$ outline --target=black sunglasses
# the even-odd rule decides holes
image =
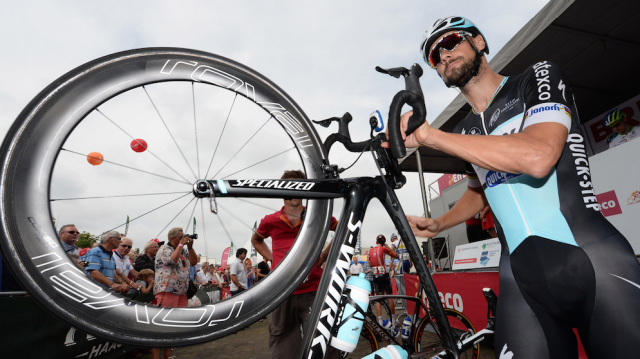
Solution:
[[[132,245],[119,244],[121,245],[120,246],[124,247],[122,248],[127,248],[131,249],[132,247]]]
[[[72,234],[80,234],[80,232],[78,231],[67,231],[67,233]]]

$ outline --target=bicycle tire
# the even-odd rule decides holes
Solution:
[[[20,114],[9,130],[0,149],[0,180],[1,192],[0,211],[3,220],[0,240],[3,256],[26,291],[52,313],[71,325],[100,337],[122,343],[144,346],[163,347],[189,345],[212,340],[235,332],[265,316],[291,294],[305,278],[322,249],[324,236],[328,233],[332,208],[332,200],[308,200],[306,213],[308,220],[304,221],[297,241],[275,271],[251,289],[228,300],[204,307],[175,309],[155,307],[129,301],[90,284],[68,258],[59,244],[49,203],[50,183],[55,162],[63,143],[76,126],[93,110],[113,97],[137,87],[163,82],[180,81],[205,83],[232,91],[253,102],[276,119],[293,142],[309,179],[324,179],[321,167],[326,154],[312,123],[294,101],[282,90],[267,78],[247,67],[231,60],[205,52],[176,48],[146,48],[112,54],[82,65],[59,78],[37,95]]]
[[[416,328],[414,339],[414,349],[416,353],[426,350],[426,348],[431,348],[435,349],[435,353],[445,349],[442,345],[442,341],[438,333],[435,321],[428,314],[420,322]],[[445,308],[445,313],[449,320],[456,342],[464,336],[472,335],[476,333],[475,328],[469,319],[463,314],[453,309]],[[479,359],[479,343],[476,343],[473,347],[464,352],[459,353],[459,358],[464,359]],[[433,333],[427,330],[427,325],[431,325],[434,329]],[[425,331],[430,332],[430,334],[425,333]]]

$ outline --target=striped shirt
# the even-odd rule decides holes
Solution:
[[[99,246],[88,251],[85,256],[85,260],[89,262],[89,266],[85,268],[86,274],[90,276],[90,272],[93,270],[97,270],[108,279],[112,281],[115,274],[116,266],[115,262],[113,258],[113,253],[106,250],[101,244]],[[99,285],[106,288],[106,285],[98,282]]]

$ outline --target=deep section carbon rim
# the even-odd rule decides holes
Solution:
[[[253,70],[225,58],[198,51],[170,48],[154,48],[128,51],[104,57],[81,66],[58,79],[34,98],[14,122],[1,147],[1,212],[3,217],[1,242],[3,255],[27,291],[51,312],[74,326],[110,340],[145,346],[172,346],[194,344],[227,335],[262,317],[288,296],[305,278],[321,249],[329,226],[331,204],[329,200],[310,200],[298,240],[278,268],[251,290],[220,303],[192,308],[159,308],[130,301],[99,288],[85,277],[68,258],[58,241],[52,217],[68,203],[88,201],[126,201],[141,199],[136,214],[152,211],[153,216],[171,205],[178,209],[162,213],[168,228],[176,226],[187,228],[192,216],[207,216],[209,204],[189,193],[196,179],[233,178],[274,178],[281,169],[302,169],[309,179],[323,179],[320,165],[325,157],[318,136],[304,113],[280,88]],[[75,174],[72,163],[76,157],[86,166],[89,147],[126,140],[127,144],[140,137],[136,127],[143,118],[153,118],[157,132],[164,131],[165,139],[149,145],[143,163],[132,163],[114,149],[101,165]],[[230,202],[218,201],[227,222],[220,221],[221,234],[232,230],[230,223],[236,226],[252,226]],[[198,104],[213,105],[225,103],[224,115],[212,116],[220,121],[207,128],[203,119],[217,111],[200,108]],[[260,208],[263,215],[281,208],[259,199],[248,199],[243,203],[250,208]],[[110,183],[118,190],[117,180],[127,185],[126,191],[79,191],[83,187],[104,189]],[[267,138],[289,147],[259,149],[265,132]],[[104,220],[103,231],[114,227],[122,232],[124,223]],[[186,98],[180,107],[166,107],[164,99]],[[189,123],[184,132],[193,136],[187,142],[173,124]],[[89,138],[78,137],[91,124],[99,127]],[[90,208],[82,214],[101,221],[100,212]],[[238,140],[222,143],[224,136],[234,132],[242,135]],[[166,230],[154,222],[154,230],[160,231],[160,240],[166,240]],[[254,153],[252,160],[238,161],[246,152]],[[271,134],[276,128],[285,137],[273,139]],[[110,168],[103,173],[89,173],[98,168]],[[247,229],[241,245],[251,236],[251,230]],[[173,155],[165,156],[162,150],[171,148]],[[210,152],[201,151],[204,144],[209,145]],[[62,222],[74,222],[76,218],[63,218]],[[61,182],[74,190],[65,192]],[[207,222],[206,231],[214,231],[213,226]],[[148,214],[137,221],[144,224]],[[239,126],[238,118],[248,121]],[[238,105],[249,110],[237,111]]]

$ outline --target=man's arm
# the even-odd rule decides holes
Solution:
[[[258,253],[269,261],[272,261],[272,251],[264,241],[264,239],[257,231],[255,232],[254,232],[251,238],[251,242],[254,247]]]
[[[484,206],[489,205],[481,187],[467,187],[467,189],[460,199],[455,204],[452,209],[439,218],[434,219],[412,216],[407,217],[412,228],[414,235],[421,237],[431,238],[435,236],[440,232],[463,222],[477,214]],[[467,136],[470,137],[479,137],[477,136]]]
[[[118,284],[110,280],[102,274],[99,270],[95,269],[90,271],[90,274],[92,278],[93,278],[100,283],[103,284],[109,288],[113,289],[114,291],[119,292],[124,291],[124,284]]]
[[[237,286],[239,290],[243,288],[241,284],[239,282],[236,275],[235,274],[231,274],[231,279],[233,283]]]
[[[257,270],[257,274],[258,278],[262,278],[266,277],[266,275],[261,273],[261,271],[262,271],[260,267],[258,267]]]

